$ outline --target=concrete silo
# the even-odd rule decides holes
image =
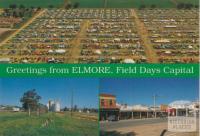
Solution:
[[[60,106],[61,108],[60,103],[59,101],[55,101],[54,106],[54,111],[56,112],[60,112]]]
[[[61,109],[60,103],[61,102],[57,101],[50,100],[47,105],[49,111],[54,112],[60,112],[60,107]]]

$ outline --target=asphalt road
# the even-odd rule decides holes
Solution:
[[[129,127],[132,126],[130,127],[136,126],[148,124],[162,123],[165,122],[167,123],[167,118],[158,118],[156,119],[143,119],[139,120],[141,119],[133,120],[124,120],[112,122],[101,122],[100,125],[101,130],[106,131],[111,130],[115,130],[121,128]]]

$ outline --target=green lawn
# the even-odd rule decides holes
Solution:
[[[104,7],[104,1],[102,0],[68,0],[73,4],[77,2],[79,3],[80,8],[100,8]]]
[[[38,116],[34,116],[28,117],[26,113],[0,113],[0,136],[98,136],[98,124],[97,122],[72,118],[68,115],[57,114],[53,113],[44,114],[39,117]],[[52,122],[46,127],[42,127],[42,124],[49,118],[51,118]]]
[[[27,7],[32,7],[30,6],[39,7],[48,7],[49,5],[53,5],[55,7],[60,7],[64,2],[64,0],[0,0],[0,8],[6,8],[10,6],[8,5],[14,4],[18,5],[22,4]]]
[[[169,0],[160,0],[162,2],[158,2],[159,0],[108,0],[108,2],[107,7],[116,8],[114,7],[122,8],[126,8],[124,7],[131,8],[137,8],[141,6],[142,5],[146,5],[146,7],[150,7],[153,4],[157,6],[155,7],[164,8],[171,8],[176,6]]]
[[[149,7],[153,4],[157,6],[155,7],[162,8],[173,8],[177,6],[170,0],[160,0],[160,2],[157,1],[159,0],[142,0],[144,1],[143,4],[144,4],[148,7]]]
[[[195,5],[199,5],[199,0],[177,0],[175,1],[182,3],[180,2],[185,3],[190,3]]]
[[[176,2],[180,2],[196,4],[198,4],[198,0],[174,0],[175,2],[172,2],[173,0],[106,0],[107,2],[107,8],[137,8],[141,6],[142,5],[146,5],[146,7],[150,7],[153,4],[157,6],[155,7],[162,8],[171,8],[176,7]],[[39,7],[37,6],[44,7],[49,7],[49,5],[54,5],[54,7],[61,7],[63,4],[65,0],[0,0],[0,8],[9,7],[10,4],[16,4],[18,5],[22,4],[26,6],[27,7],[32,7],[30,6]],[[104,0],[67,0],[69,1],[73,4],[77,2],[79,3],[79,7],[82,8],[103,8],[104,6]]]
[[[110,8],[117,8],[115,7],[120,8],[131,8],[136,7],[134,6],[138,4],[134,3],[136,1],[134,0],[107,0],[107,7]]]
[[[156,7],[161,8],[172,8],[176,7],[175,3],[172,2],[172,0],[106,0],[107,2],[107,8],[138,8],[142,5],[146,5],[146,7],[149,7],[154,4]],[[68,0],[71,1],[73,3],[78,2],[80,3],[80,7],[83,8],[100,8],[104,6],[104,0]],[[195,1],[197,2],[198,0],[191,0],[191,1],[193,3]],[[179,0],[180,1],[185,1],[185,0]],[[190,1],[190,0],[186,0],[187,1]]]

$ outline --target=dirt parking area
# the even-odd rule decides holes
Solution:
[[[14,31],[15,30],[13,30],[9,28],[0,28],[0,43],[2,41]]]
[[[4,33],[5,33],[11,30],[12,29],[6,28],[0,28],[0,36]]]

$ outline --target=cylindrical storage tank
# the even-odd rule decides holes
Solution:
[[[54,101],[50,100],[49,103],[50,108],[54,103]]]
[[[55,110],[53,111],[57,112],[60,112],[60,105],[59,101],[56,101],[55,104],[55,108],[54,106]]]
[[[53,105],[54,105],[54,101],[50,100],[49,103],[49,111],[53,111],[54,110]]]

